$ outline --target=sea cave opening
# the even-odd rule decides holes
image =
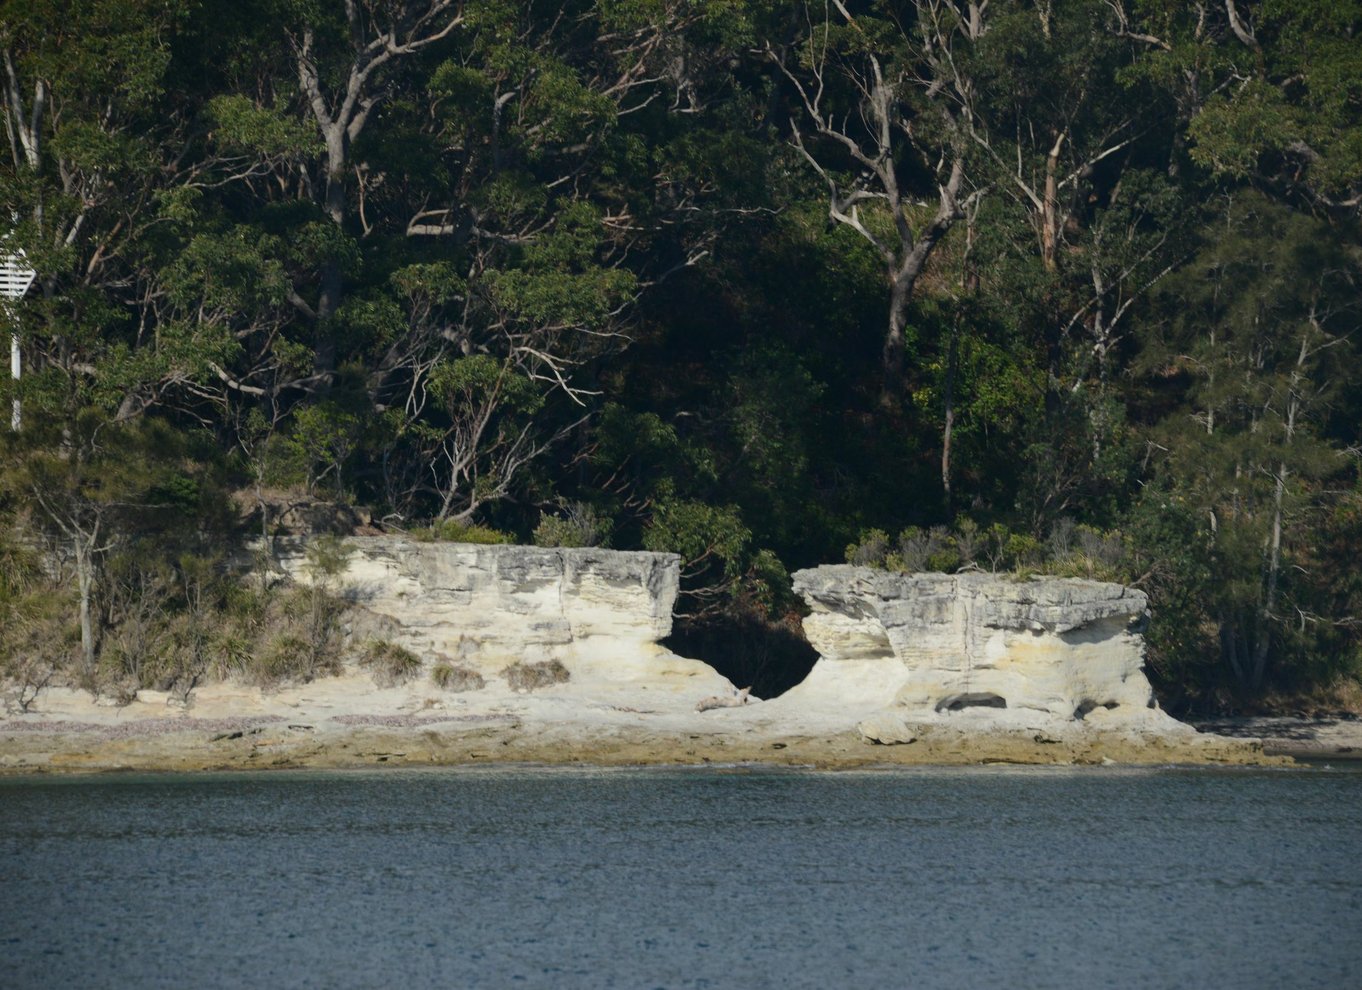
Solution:
[[[676,619],[672,634],[660,642],[664,647],[681,656],[700,660],[710,665],[739,688],[750,687],[752,696],[765,700],[779,696],[805,679],[818,659],[818,653],[808,642],[797,624],[771,621],[752,614],[696,616],[681,616]]]

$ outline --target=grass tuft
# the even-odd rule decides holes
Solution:
[[[471,668],[445,660],[436,663],[431,672],[431,680],[442,690],[458,693],[482,689],[485,685],[485,681],[481,674]]]
[[[529,692],[541,688],[569,681],[570,674],[566,667],[556,659],[538,663],[528,663],[518,662],[509,666],[502,671],[502,675],[507,681],[512,690]]]
[[[387,640],[370,640],[362,649],[358,658],[360,663],[371,671],[376,684],[381,687],[390,687],[409,681],[419,674],[423,666],[421,658],[406,648]]]

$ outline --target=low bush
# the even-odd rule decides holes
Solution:
[[[502,675],[507,681],[512,690],[529,692],[541,688],[569,681],[570,673],[562,663],[556,660],[535,663],[518,662],[509,666],[502,671]]]
[[[846,546],[845,561],[849,564],[874,567],[884,567],[888,556],[890,546],[888,534],[879,528],[862,531],[858,542]]]
[[[7,688],[4,695],[6,713],[27,713],[38,696],[56,676],[57,668],[50,659],[40,654],[27,654],[9,658],[0,670],[0,684]]]
[[[71,618],[76,605],[63,574],[37,575],[25,585],[0,587],[0,685],[11,708],[28,709],[45,686],[77,687],[122,702],[131,701],[140,689],[172,692],[186,703],[199,684],[233,678],[268,688],[340,673],[343,642],[341,623],[348,604],[328,587],[325,573],[310,584],[281,583],[265,589],[208,566],[193,569],[183,558],[165,569],[129,559],[114,561],[103,581],[98,614],[102,627],[95,667],[86,671],[81,656],[79,627]],[[390,652],[381,657],[384,672],[400,672],[404,659]]]
[[[371,640],[364,645],[358,656],[359,663],[369,669],[376,684],[382,687],[391,687],[410,680],[419,674],[422,668],[422,659],[411,651],[395,643],[385,640]]]
[[[943,526],[936,526],[924,531],[912,526],[901,533],[897,542],[897,559],[892,555],[885,563],[889,568],[908,572],[929,571],[951,572],[974,561],[972,557],[967,558],[961,551],[961,540],[952,534]],[[966,546],[973,547],[973,532],[964,537]]]
[[[1019,576],[1036,573],[1092,577],[1120,581],[1125,542],[1119,533],[1106,533],[1069,523],[1057,528],[1047,545],[1026,533],[1016,532],[1000,522],[983,529],[968,517],[960,517],[953,530],[941,525],[925,529],[908,527],[892,542],[882,529],[863,530],[860,539],[846,548],[845,558],[848,563],[904,573],[934,572],[947,573],[982,569],[997,573],[1011,572]]]
[[[1118,531],[1105,532],[1086,526],[1076,526],[1067,520],[1060,520],[1052,532],[1049,542],[1049,556],[1038,566],[1041,572],[1055,576],[1074,577],[1117,582],[1128,580],[1129,552],[1125,537]]]
[[[211,644],[210,651],[211,661],[207,673],[210,678],[216,680],[223,680],[234,677],[246,678],[255,663],[256,637],[233,629],[226,629],[221,631]]]
[[[487,545],[512,544],[516,541],[512,535],[489,527],[452,520],[443,520],[428,527],[411,530],[408,535],[421,542],[451,542]]]
[[[589,506],[582,503],[570,502],[561,505],[561,514],[542,513],[540,521],[533,533],[533,541],[536,546],[575,548],[601,546],[604,542],[608,524]]]
[[[273,639],[265,650],[254,657],[254,661],[246,673],[248,679],[262,687],[276,687],[286,682],[310,680],[317,673],[311,661],[309,646],[305,638],[294,634],[286,634]]]
[[[64,621],[63,607],[67,605],[62,596],[25,593],[0,601],[0,683],[6,711],[27,712],[43,690],[51,684],[61,682],[63,669],[74,664],[80,645],[74,635],[74,627]]]
[[[458,693],[482,689],[485,685],[485,681],[481,674],[470,668],[445,659],[436,663],[431,672],[431,679],[441,690]]]

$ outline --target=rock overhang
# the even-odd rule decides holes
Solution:
[[[975,708],[1025,710],[1063,721],[1082,721],[1095,710],[1143,721],[1154,704],[1152,689],[1143,672],[1144,646],[1140,631],[1149,609],[1145,593],[1116,584],[1080,579],[1042,577],[1025,579],[976,572],[905,574],[849,565],[832,565],[795,572],[794,587],[811,606],[804,631],[820,654],[816,680],[824,692],[837,693],[840,681],[874,682],[885,695],[885,705],[898,712],[931,719]],[[844,685],[849,696],[867,697],[863,686]]]

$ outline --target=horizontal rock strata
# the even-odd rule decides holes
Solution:
[[[1021,580],[991,574],[905,574],[839,564],[796,572],[793,582],[812,610],[804,622],[806,634],[821,656],[803,691],[870,704],[878,699],[887,707],[861,723],[862,732],[876,741],[893,742],[919,734],[914,726],[932,723],[971,726],[971,731],[1016,730],[1080,731],[1069,723],[1088,723],[1082,729],[1161,735],[1192,732],[1157,710],[1151,687],[1143,672],[1144,646],[1141,634],[1149,606],[1144,593],[1115,584],[1074,579],[1040,578]]]
[[[1021,582],[985,575],[904,575],[851,567],[824,567],[796,574],[796,587],[811,606],[805,629],[822,656],[805,682],[775,700],[740,705],[731,684],[705,663],[676,656],[663,648],[678,587],[678,560],[673,555],[418,542],[399,537],[357,537],[343,572],[326,579],[356,606],[348,615],[353,639],[384,638],[420,655],[427,670],[399,684],[378,684],[367,670],[351,666],[342,675],[265,690],[230,680],[198,686],[187,710],[158,692],[140,692],[135,702],[114,709],[72,687],[45,689],[32,713],[0,720],[0,774],[109,769],[171,770],[534,762],[556,764],[691,764],[748,762],[830,767],[906,764],[1029,763],[1271,763],[1258,742],[1201,735],[1152,708],[1139,629],[1147,606],[1142,593],[1095,582],[1045,580]],[[483,674],[485,685],[475,690],[445,691],[429,674],[444,657]],[[515,663],[561,665],[569,675],[525,691],[506,670]],[[310,580],[305,541],[276,542],[278,566],[301,581]]]
[[[399,537],[355,537],[344,541],[350,555],[344,570],[335,580],[336,591],[361,609],[360,629],[400,644],[424,658],[447,658],[492,677],[514,663],[562,662],[574,675],[619,680],[678,676],[696,681],[695,691],[731,690],[731,685],[705,664],[676,657],[657,644],[672,631],[672,611],[679,587],[679,558],[674,554],[417,541]],[[276,541],[273,559],[296,580],[310,581],[305,539]]]

